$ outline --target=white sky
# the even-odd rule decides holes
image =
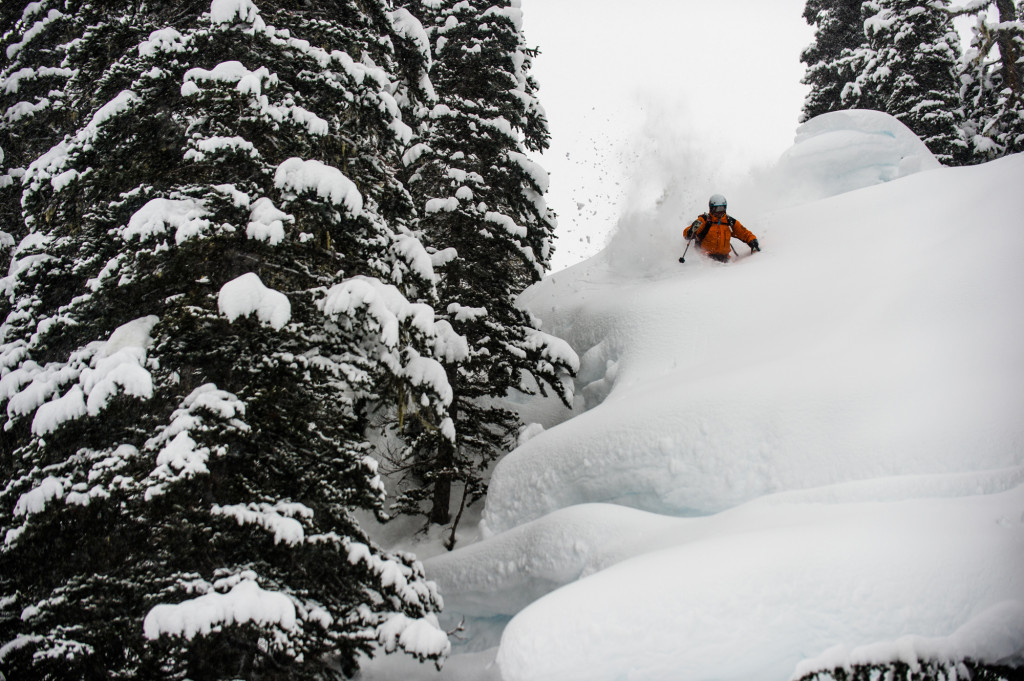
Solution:
[[[771,162],[792,143],[806,89],[800,82],[805,70],[798,57],[814,35],[802,18],[803,0],[522,0],[526,40],[542,50],[533,68],[552,133],[552,147],[540,160],[553,177],[548,202],[560,216],[554,267],[556,271],[600,251],[621,212],[645,208],[664,190],[693,192],[695,213],[702,211],[707,194],[725,193],[749,167]]]

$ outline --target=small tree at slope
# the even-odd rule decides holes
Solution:
[[[989,15],[990,2],[971,3],[954,14],[969,14],[975,17],[970,45],[961,59],[960,68],[961,95],[965,111],[964,130],[971,147],[972,161],[982,162],[1024,150],[1024,92],[1021,87],[1024,74],[1024,26],[1020,12],[1011,0],[996,0],[996,15]]]
[[[801,53],[801,60],[807,67],[802,83],[811,86],[802,109],[801,122],[822,114],[849,108],[844,104],[842,96],[844,86],[854,78],[851,56],[866,43],[861,12],[865,0],[807,0],[803,15],[807,23],[815,28],[814,41]]]
[[[516,297],[548,267],[555,219],[544,201],[548,175],[525,155],[547,147],[547,125],[528,71],[534,52],[525,45],[517,1],[439,0],[409,5],[423,17],[435,51],[431,78],[440,99],[423,117],[423,142],[410,153],[410,189],[424,210],[418,225],[439,266],[438,313],[468,345],[442,359],[453,396],[451,415],[455,423],[454,437],[416,422],[405,425],[404,463],[411,464],[404,493],[396,506],[405,513],[425,513],[430,523],[451,524],[454,485],[462,487],[461,501],[448,544],[451,549],[461,509],[484,495],[486,468],[512,445],[520,424],[517,415],[500,402],[511,391],[533,392],[551,387],[567,405],[571,398],[566,377],[575,371],[577,359],[567,345],[538,331],[538,323],[516,304]]]
[[[799,681],[875,681],[879,679],[890,681],[948,681],[958,679],[976,681],[1011,681],[1019,677],[1019,670],[1003,666],[980,663],[971,660],[951,661],[919,660],[914,666],[902,661],[887,663],[867,663],[810,673],[800,677]]]
[[[845,108],[872,108],[890,113],[914,131],[944,164],[959,164],[967,161],[967,146],[961,134],[962,112],[955,69],[959,58],[959,37],[953,27],[946,0],[925,4],[910,0],[868,0],[864,5],[864,29],[869,42],[850,57],[856,75],[843,91]]]
[[[426,308],[407,298],[428,295],[434,279],[426,253],[401,223],[413,204],[394,174],[408,132],[392,94],[393,45],[401,41],[382,2],[339,2],[308,10],[216,0],[208,7],[65,2],[81,31],[69,45],[65,63],[73,72],[60,96],[76,114],[70,134],[28,165],[21,189],[21,237],[7,288],[9,311],[0,329],[0,401],[8,447],[0,455],[0,669],[10,678],[325,678],[352,673],[357,654],[379,645],[434,660],[446,654],[447,638],[431,621],[439,600],[412,556],[384,554],[370,543],[351,518],[351,509],[381,509],[382,488],[364,436],[366,404],[410,395],[430,421],[443,425],[448,401],[443,369],[429,357],[452,341]]]

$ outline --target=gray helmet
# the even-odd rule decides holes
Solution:
[[[710,197],[709,202],[709,209],[712,210],[717,206],[725,208],[727,207],[727,200],[723,195],[719,194],[715,194]]]

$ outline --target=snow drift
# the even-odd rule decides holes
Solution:
[[[566,339],[582,358],[573,413],[539,399],[519,405],[523,416],[544,426],[495,467],[481,527],[481,540],[424,562],[446,600],[445,625],[466,624],[447,667],[439,673],[393,660],[373,661],[362,678],[501,679],[505,681],[722,680],[783,681],[815,669],[877,660],[964,659],[1016,665],[1024,663],[1024,392],[1024,316],[1021,312],[1024,195],[1024,154],[969,168],[927,170],[927,157],[897,165],[896,179],[866,172],[880,154],[897,154],[901,141],[875,147],[876,119],[858,116],[813,122],[778,169],[810,176],[859,178],[860,188],[823,199],[808,188],[809,201],[768,212],[745,214],[742,202],[730,197],[730,209],[757,235],[764,251],[723,266],[694,255],[681,265],[682,236],[655,245],[660,259],[620,257],[621,238],[598,256],[536,284],[522,299],[549,332]]]
[[[792,196],[802,199],[827,197],[908,176],[922,171],[940,168],[941,164],[922,141],[904,124],[889,114],[871,110],[846,110],[828,113],[809,120],[797,129],[796,142],[779,160],[777,171],[780,185]]]

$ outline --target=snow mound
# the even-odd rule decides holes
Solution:
[[[533,602],[565,586],[634,557],[683,545],[698,546],[709,540],[804,528],[811,530],[824,526],[840,526],[867,513],[874,513],[880,524],[899,522],[904,510],[920,506],[922,514],[934,513],[932,508],[974,503],[968,498],[1024,490],[1024,467],[1004,470],[936,476],[907,476],[879,481],[864,481],[770,495],[715,515],[695,518],[675,518],[611,504],[581,504],[549,513],[541,518],[454,551],[424,560],[425,569],[445,596],[444,624],[449,630],[464,620],[472,639],[461,648],[475,650],[496,645],[504,622]],[[1009,503],[1004,520],[1015,516],[1016,510]],[[903,501],[916,498],[916,506]]]
[[[820,115],[801,125],[797,130],[795,144],[781,156],[776,171],[783,192],[792,196],[798,195],[805,200],[827,197],[904,177],[918,172],[940,168],[941,164],[922,141],[905,125],[890,114],[869,110],[845,110]]]
[[[685,521],[609,504],[585,504],[561,510],[492,538],[469,546],[458,552],[442,554],[424,561],[424,567],[443,593],[451,594],[445,598],[446,616],[451,619],[452,613],[481,618],[514,615],[538,598],[622,558],[621,546],[630,544],[638,537]]]
[[[756,518],[748,517],[742,531],[728,532],[642,555],[556,591],[522,611],[506,628],[497,657],[504,681],[611,681],[641,677],[644,681],[788,679],[809,651],[835,650],[837,643],[860,648],[874,644],[881,662],[896,646],[879,642],[904,640],[911,631],[919,636],[918,650],[929,652],[928,638],[946,639],[940,653],[955,651],[994,661],[1024,654],[1024,575],[1016,567],[1024,556],[1024,486],[1001,495],[814,509],[795,524],[756,529]],[[991,625],[1010,626],[1005,635],[993,636]]]

